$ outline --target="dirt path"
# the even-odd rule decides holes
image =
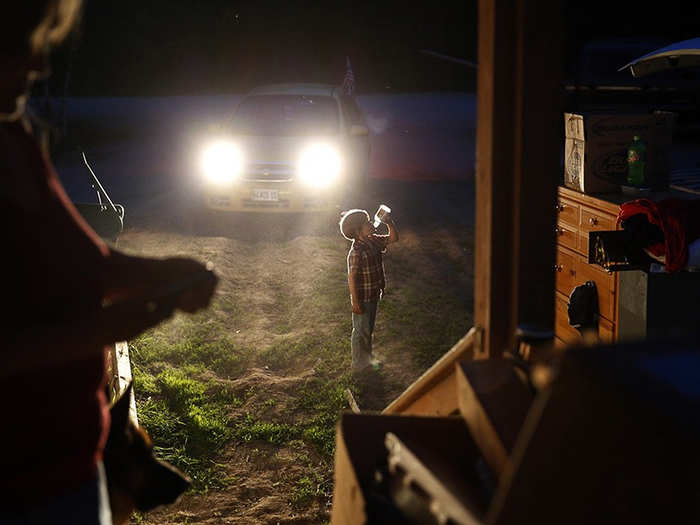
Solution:
[[[261,422],[295,429],[315,418],[318,401],[300,403],[300,395],[313,399],[315,386],[348,380],[350,316],[345,267],[348,244],[335,230],[334,219],[287,218],[241,215],[220,217],[213,223],[157,218],[126,229],[119,242],[119,248],[131,253],[160,256],[185,255],[212,262],[221,279],[214,307],[196,320],[204,330],[225,337],[241,354],[241,371],[227,375],[208,373],[212,380],[236,393],[241,402],[229,409],[230,422],[254,415]],[[356,396],[362,410],[381,410],[471,327],[473,231],[459,216],[460,196],[443,188],[442,195],[409,192],[396,201],[413,213],[399,220],[401,239],[385,258],[388,287],[380,308],[375,333],[375,352],[385,365],[376,380],[357,384]],[[133,523],[158,524],[183,523],[323,523],[329,520],[332,489],[332,456],[309,444],[306,435],[274,443],[258,439],[232,439],[215,459],[227,482],[224,487],[201,493],[189,492],[176,504],[133,519]],[[180,335],[176,320],[158,328],[175,342]],[[442,215],[430,214],[439,201]],[[333,421],[329,420],[325,432],[333,432]],[[140,367],[138,353],[131,359]]]

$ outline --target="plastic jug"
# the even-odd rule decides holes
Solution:
[[[380,223],[383,223],[386,218],[391,214],[391,210],[387,205],[381,204],[375,214],[373,224],[374,228],[378,227]]]

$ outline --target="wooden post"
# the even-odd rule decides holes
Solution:
[[[513,314],[518,326],[554,333],[554,271],[556,244],[555,239],[557,188],[562,171],[561,156],[563,148],[562,29],[561,3],[555,0],[542,0],[535,2],[520,0],[518,4],[518,23],[517,65],[515,112],[513,229],[514,235],[513,281],[517,295],[513,305]]]
[[[554,209],[560,166],[562,109],[560,91],[561,62],[559,4],[553,0],[536,2],[495,0],[479,0],[479,64],[477,88],[478,108],[476,159],[476,179],[475,290],[474,311],[476,326],[483,328],[483,340],[474,357],[499,357],[504,350],[513,348],[515,328],[521,326],[547,331],[553,328],[554,260]]]
[[[513,286],[510,268],[513,257],[512,218],[513,184],[513,131],[515,71],[515,2],[500,0],[479,0],[478,9],[477,135],[476,140],[476,201],[474,317],[476,325],[484,330],[480,348],[476,348],[475,357],[479,358],[500,355],[507,346],[515,325],[511,318]]]

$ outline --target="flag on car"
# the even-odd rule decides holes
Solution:
[[[350,61],[349,57],[346,57],[346,70],[344,79],[342,85],[343,90],[348,96],[352,96],[354,94],[355,86],[355,80]]]

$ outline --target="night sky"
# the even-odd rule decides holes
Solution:
[[[477,0],[422,2],[376,1],[336,2],[265,0],[87,0],[82,22],[72,38],[54,54],[51,93],[79,96],[121,95],[125,96],[240,93],[260,83],[284,81],[311,81],[341,83],[345,68],[345,56],[350,56],[359,92],[391,92],[449,90],[474,91],[476,74],[472,69],[421,54],[420,50],[427,49],[476,62],[477,22]],[[641,2],[588,2],[567,2],[564,9],[566,57],[573,55],[580,44],[593,36],[658,36],[673,41],[693,37],[699,17],[682,2],[664,2],[664,10],[647,11]]]

